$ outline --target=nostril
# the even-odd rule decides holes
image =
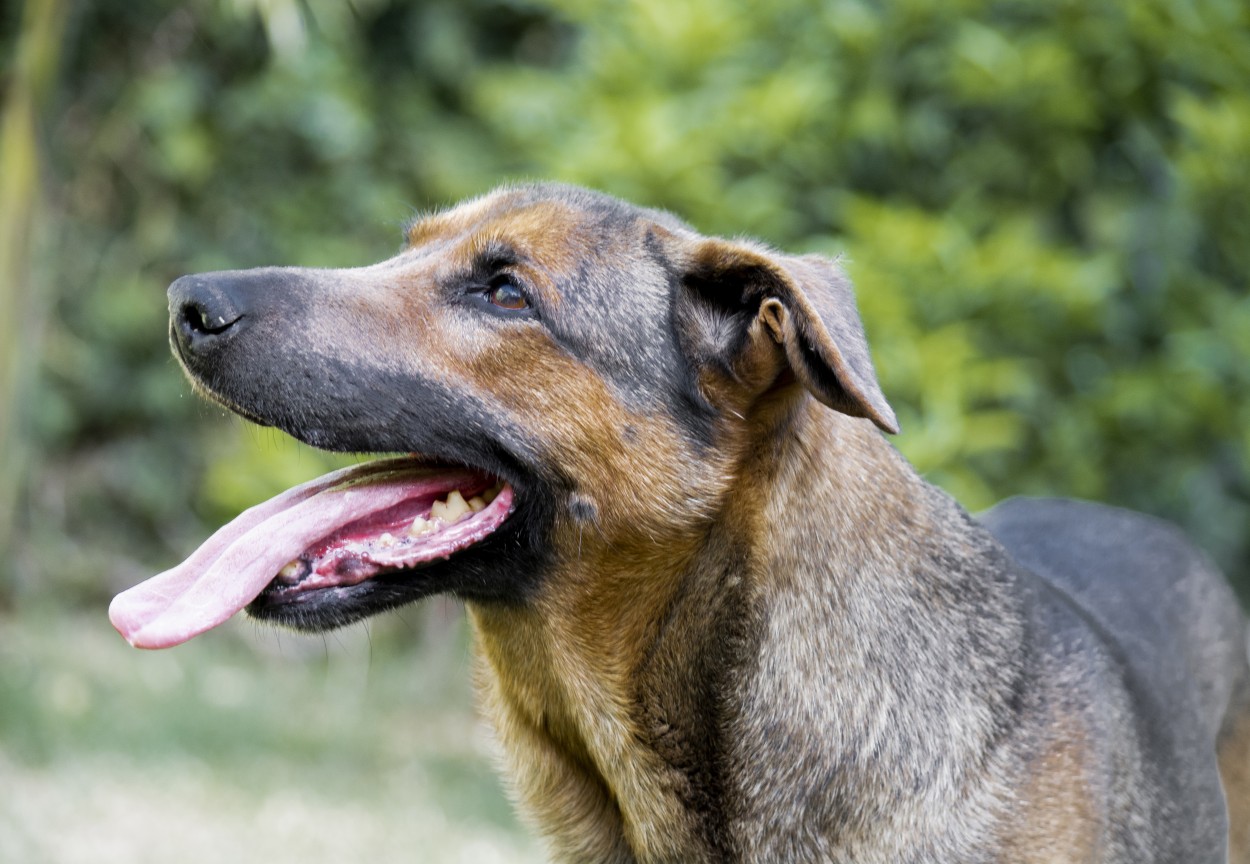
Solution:
[[[181,317],[188,330],[196,335],[219,335],[231,327],[243,316],[237,315],[228,316],[220,311],[215,311],[196,301],[188,301],[181,307]]]

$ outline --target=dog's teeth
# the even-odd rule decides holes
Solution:
[[[434,523],[419,515],[414,518],[412,523],[407,530],[407,534],[412,537],[418,537],[423,536],[435,530]]]
[[[395,546],[398,540],[389,532],[383,532],[378,539],[378,543],[384,548],[389,548]]]
[[[298,581],[303,574],[304,566],[302,561],[297,558],[289,562],[280,569],[277,575],[278,579],[284,582],[293,584]]]
[[[487,503],[482,496],[474,496],[467,501],[467,503],[472,512],[476,513],[482,511],[487,505]]]
[[[431,509],[431,517],[442,521],[447,524],[453,523],[472,511],[470,507],[459,490],[453,490],[447,497],[445,501],[435,501]]]

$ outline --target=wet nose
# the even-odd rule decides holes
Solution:
[[[216,274],[196,274],[182,277],[173,282],[168,289],[169,308],[173,333],[184,351],[193,352],[202,351],[236,334],[241,328],[246,315],[238,291],[232,290],[232,280]]]

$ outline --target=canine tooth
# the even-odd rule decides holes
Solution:
[[[290,561],[280,569],[277,575],[279,579],[288,582],[296,582],[303,573],[303,565],[299,558]]]
[[[473,511],[459,490],[455,490],[447,496],[448,506],[453,521],[457,521]]]
[[[453,490],[447,497],[445,501],[435,501],[431,509],[431,516],[449,524],[456,522],[466,514],[472,512],[459,490]]]
[[[407,531],[408,535],[414,537],[419,537],[429,533],[435,529],[434,523],[419,515],[414,518],[414,519]]]
[[[487,503],[482,496],[474,496],[467,501],[469,508],[475,513],[482,511],[487,505]]]

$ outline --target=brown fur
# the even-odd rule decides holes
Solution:
[[[1005,859],[1023,864],[1064,864],[1076,861],[1097,861],[1103,858],[1103,845],[1098,826],[1105,817],[1098,802],[1103,797],[1105,780],[1089,769],[1090,755],[1087,739],[1088,733],[1080,718],[1062,717],[1056,720],[1039,752],[1029,765],[1027,775],[1018,792],[1020,803],[1017,819],[1008,824],[1004,837]]]
[[[1218,742],[1218,755],[1220,771],[1227,799],[1230,831],[1230,864],[1250,864],[1250,686],[1242,695],[1240,707],[1230,713]]]

